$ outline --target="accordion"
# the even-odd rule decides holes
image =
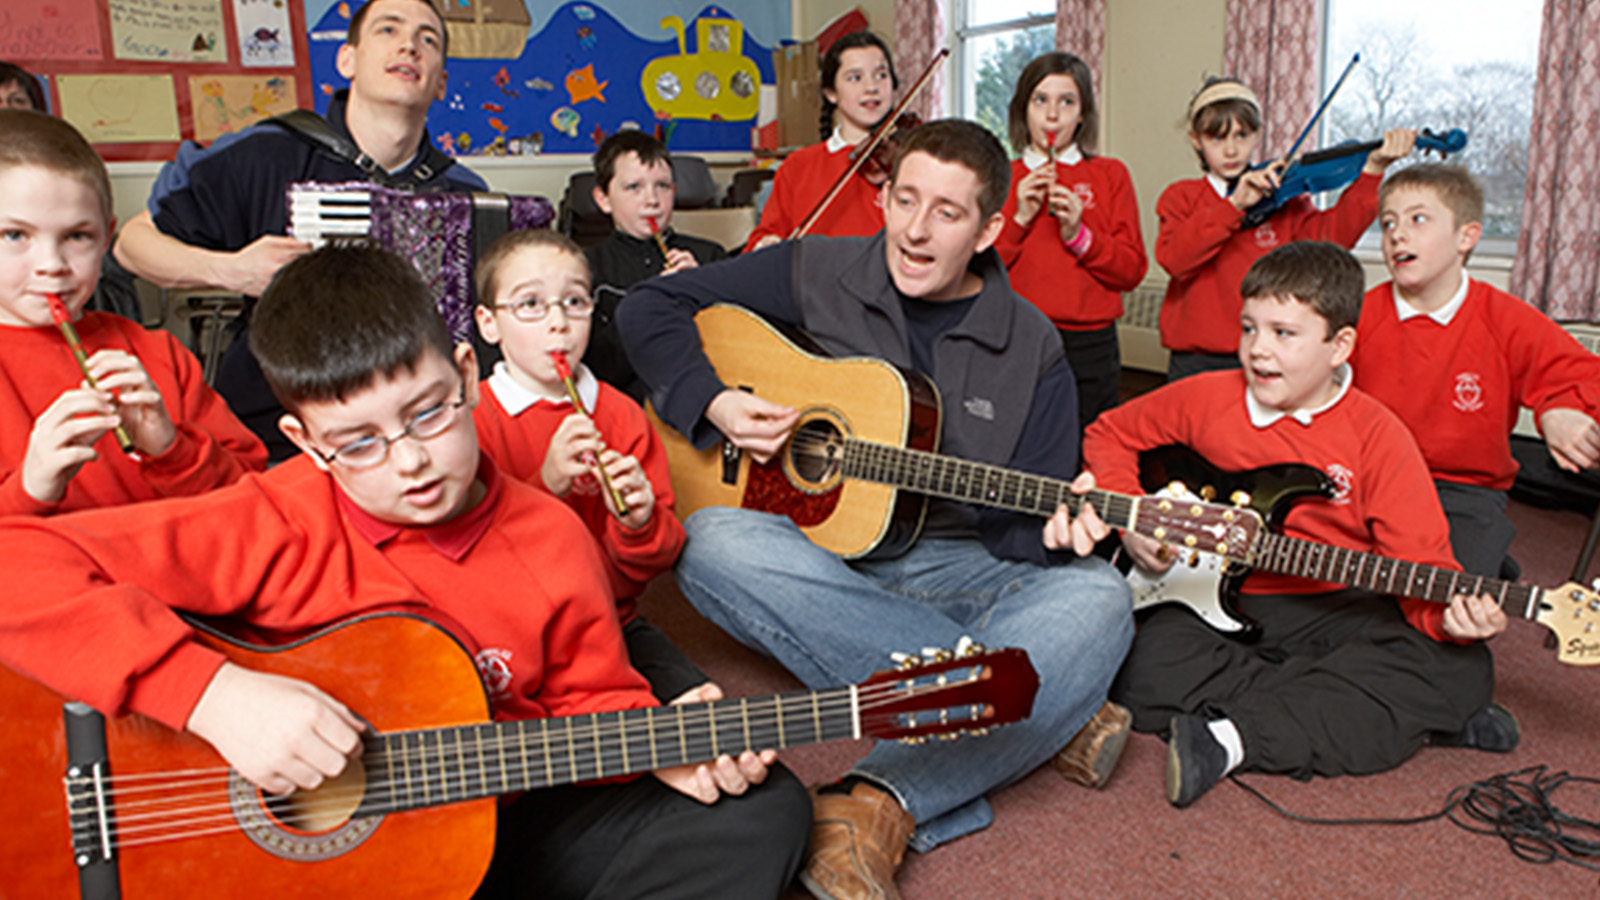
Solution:
[[[366,235],[412,262],[432,293],[455,341],[471,342],[473,334],[473,265],[476,258],[499,236],[511,230],[548,227],[555,217],[552,205],[545,197],[453,192],[412,193],[361,182],[331,183],[302,182],[291,185],[288,192],[290,235],[315,245],[338,235]]]

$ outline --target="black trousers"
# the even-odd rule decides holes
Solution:
[[[1189,352],[1174,352],[1169,355],[1168,383],[1173,382],[1185,377],[1203,372],[1241,368],[1237,355],[1233,354],[1224,355]]]
[[[1076,380],[1080,434],[1101,413],[1117,405],[1120,395],[1120,349],[1116,325],[1089,331],[1058,330],[1066,356]]]
[[[778,897],[794,877],[805,858],[811,827],[812,801],[799,781],[781,764],[773,767],[766,781],[740,797],[724,797],[709,807],[681,794],[648,774],[626,783],[561,787],[528,793],[501,810],[495,855],[489,874],[474,900],[560,900],[637,898],[655,900],[755,900]]]
[[[1466,572],[1498,578],[1503,577],[1502,569],[1517,530],[1506,514],[1507,492],[1494,489],[1437,480],[1434,483],[1449,524],[1452,551],[1458,562]]]
[[[1195,714],[1232,719],[1244,740],[1243,770],[1287,774],[1298,778],[1378,772],[1392,768],[1409,758],[1433,733],[1458,733],[1470,716],[1492,700],[1493,662],[1487,646],[1436,642],[1406,623],[1395,600],[1364,591],[1348,590],[1329,594],[1248,597],[1240,609],[1263,625],[1260,641],[1249,645],[1214,631],[1186,607],[1170,604],[1154,608],[1139,624],[1133,646],[1111,690],[1111,697],[1131,709],[1136,730],[1161,733],[1175,714]]]

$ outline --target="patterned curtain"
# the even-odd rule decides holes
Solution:
[[[903,89],[908,90],[927,66],[937,51],[947,43],[948,0],[895,0],[894,49],[896,71]],[[935,74],[928,84],[908,108],[926,120],[943,117],[947,62]]]
[[[1103,83],[1102,62],[1104,46],[1106,0],[1057,0],[1055,21],[1056,29],[1056,45],[1058,49],[1073,53],[1083,60],[1090,70],[1097,93]]]
[[[1517,252],[1510,278],[1509,289],[1559,321],[1600,321],[1600,91],[1596,90],[1596,68],[1600,63],[1600,3],[1581,0],[1545,0],[1529,149],[1528,173]]]
[[[1224,63],[1228,74],[1239,78],[1256,92],[1262,103],[1264,122],[1261,159],[1268,159],[1287,152],[1320,100],[1321,0],[1227,0]]]

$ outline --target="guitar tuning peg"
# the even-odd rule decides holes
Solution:
[[[969,658],[981,655],[987,652],[985,645],[975,642],[968,636],[963,635],[957,642],[955,653],[956,658],[961,659]]]
[[[926,744],[928,740],[926,736],[907,736],[899,739],[899,742],[908,746],[920,746]]]
[[[1252,498],[1250,494],[1242,490],[1236,490],[1230,496],[1230,501],[1236,506],[1242,507],[1247,506],[1251,503]]]
[[[921,664],[920,660],[916,655],[902,652],[894,651],[889,654],[891,660],[897,668],[903,671],[917,668]]]
[[[922,650],[922,657],[928,662],[938,663],[949,661],[952,657],[951,651],[945,648],[935,647],[927,647]]]
[[[1216,497],[1216,491],[1214,487],[1210,485],[1205,485],[1199,490],[1199,495],[1203,501],[1210,502]]]
[[[1187,491],[1187,487],[1182,481],[1176,480],[1172,480],[1167,486],[1166,490],[1175,496],[1180,496]]]

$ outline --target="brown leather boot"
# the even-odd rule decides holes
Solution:
[[[1101,788],[1107,783],[1125,747],[1130,731],[1131,715],[1127,709],[1107,700],[1096,713],[1052,760],[1052,765],[1066,779],[1090,788]]]
[[[814,823],[809,860],[799,879],[819,900],[901,900],[893,879],[904,853],[915,822],[892,795],[861,782],[848,793],[813,793]]]

